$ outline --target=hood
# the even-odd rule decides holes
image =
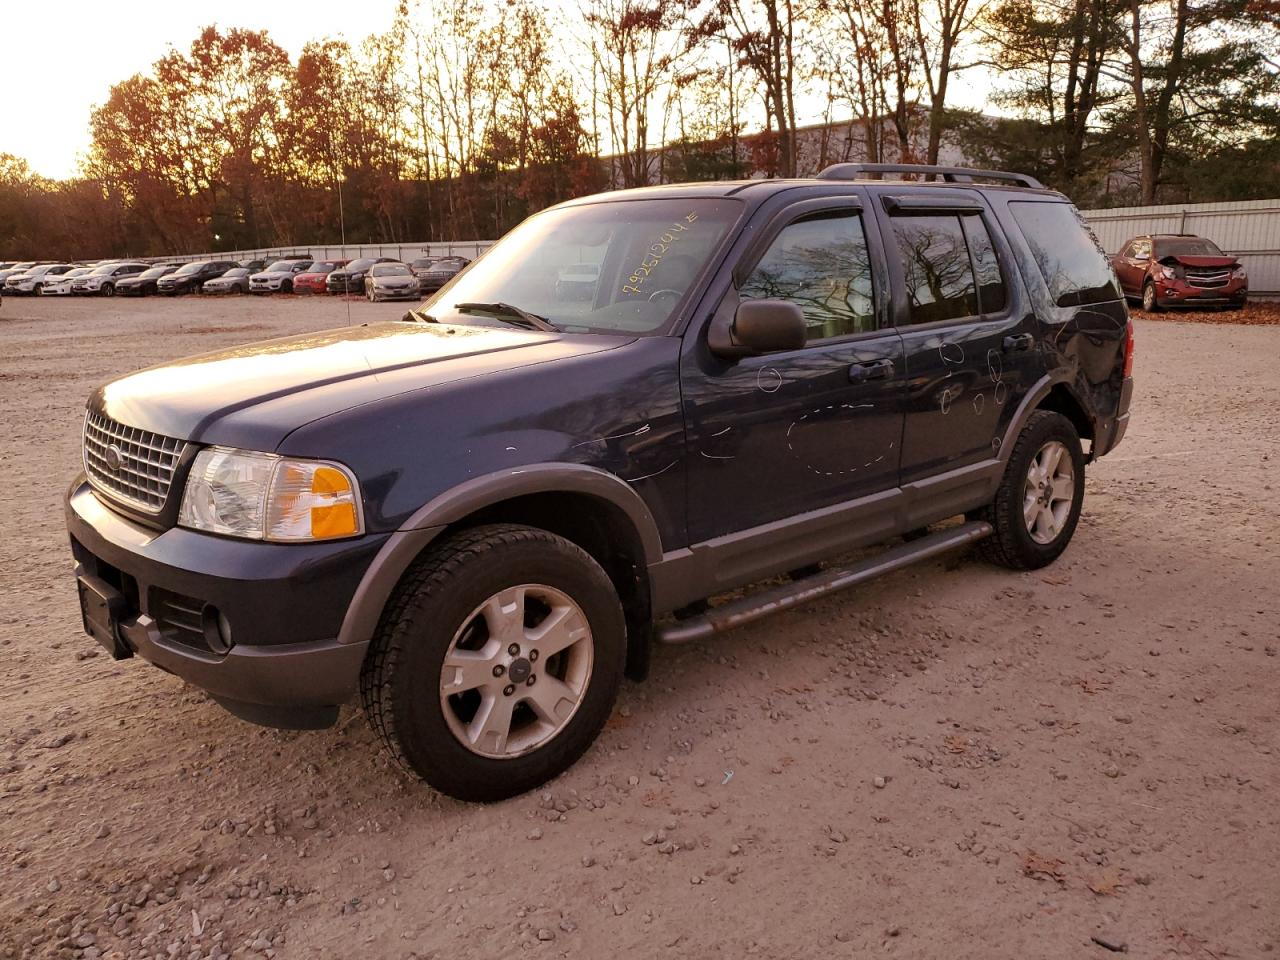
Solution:
[[[1190,255],[1170,255],[1160,258],[1159,262],[1166,265],[1180,264],[1184,266],[1203,268],[1219,267],[1224,268],[1233,268],[1240,265],[1239,260],[1233,256],[1225,255],[1206,255],[1202,256]]]
[[[273,451],[290,431],[312,420],[393,395],[534,364],[611,349],[634,338],[591,335],[567,335],[500,327],[390,322],[320,332],[241,346],[146,369],[100,387],[89,406],[124,424],[179,438]]]

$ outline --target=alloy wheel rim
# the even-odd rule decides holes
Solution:
[[[1144,309],[1149,311],[1154,303],[1155,299],[1153,287],[1149,285],[1144,288],[1143,297],[1143,303]]]
[[[542,584],[523,584],[506,588],[490,596],[473,610],[453,636],[442,663],[439,686],[441,707],[451,733],[468,751],[492,759],[512,759],[543,746],[565,729],[579,709],[590,682],[594,657],[593,637],[585,614],[577,602],[561,591]]]
[[[1036,543],[1043,545],[1051,544],[1064,530],[1071,512],[1075,494],[1075,479],[1074,462],[1065,444],[1057,440],[1051,440],[1043,445],[1032,459],[1028,467],[1024,491],[1023,517],[1029,534]]]

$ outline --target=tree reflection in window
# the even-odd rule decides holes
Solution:
[[[903,264],[910,309],[910,323],[917,324],[977,315],[979,311],[976,286],[969,252],[958,216],[900,216],[893,218],[893,229]]]
[[[808,341],[812,342],[876,329],[870,263],[861,218],[856,212],[821,213],[796,221],[784,227],[739,290],[740,299],[779,299],[793,302],[802,309],[808,325]]]

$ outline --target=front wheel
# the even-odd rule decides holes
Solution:
[[[496,523],[462,531],[430,550],[411,568],[387,605],[361,674],[362,699],[372,727],[399,764],[444,794],[466,801],[495,801],[528,791],[567,769],[587,750],[605,723],[616,697],[625,661],[625,625],[620,603],[609,577],[590,555],[567,540],[541,529]]]
[[[1155,284],[1149,281],[1143,286],[1142,297],[1142,307],[1144,311],[1151,312],[1157,312],[1161,309],[1157,298]]]
[[[104,284],[101,290],[103,296],[108,297],[113,297],[115,294],[115,287],[111,284]]]
[[[1016,570],[1036,569],[1055,561],[1068,546],[1078,523],[1084,495],[1084,458],[1078,434],[1070,420],[1056,412],[1040,410],[1032,413],[1015,444],[993,502],[971,516],[991,523],[994,533],[980,544],[979,550],[987,559]]]

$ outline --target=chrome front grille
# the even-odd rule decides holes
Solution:
[[[83,452],[85,470],[93,486],[110,498],[149,513],[158,513],[165,506],[176,467],[185,446],[185,441],[124,425],[91,410],[85,416]]]
[[[1205,288],[1214,288],[1224,286],[1230,281],[1230,271],[1222,268],[1188,268],[1185,274],[1187,282],[1194,286]]]

